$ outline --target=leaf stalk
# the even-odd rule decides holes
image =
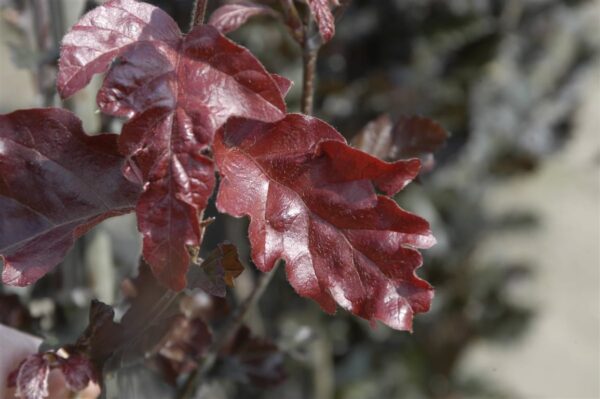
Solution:
[[[192,11],[192,17],[190,27],[190,31],[195,27],[204,23],[205,16],[208,2],[208,0],[195,0]]]

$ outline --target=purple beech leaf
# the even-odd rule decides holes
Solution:
[[[265,388],[275,386],[279,384],[285,380],[287,376],[284,367],[284,355],[274,343],[267,339],[254,336],[251,331],[246,325],[242,325],[231,339],[225,346],[220,355],[230,365],[235,369],[233,376],[238,375],[243,382],[250,382],[257,386]]]
[[[331,40],[335,33],[335,20],[330,8],[330,0],[307,0],[311,11],[316,21],[318,26],[319,32],[324,42],[327,42]]]
[[[144,329],[149,327],[149,320],[156,318],[155,307],[158,303],[168,302],[175,294],[159,282],[152,272],[148,264],[140,257],[138,269],[138,275],[129,281],[133,288],[133,296],[129,298],[129,306],[127,312],[122,316],[120,324],[123,331],[122,333],[124,337],[130,337],[134,336]]]
[[[422,258],[416,248],[429,248],[435,241],[425,220],[403,210],[390,197],[376,194],[375,187],[388,195],[393,195],[417,176],[421,164],[417,159],[387,163],[348,146],[343,138],[335,129],[318,119],[291,113],[283,120],[273,123],[266,123],[239,118],[231,118],[218,133],[214,147],[215,157],[222,180],[217,199],[217,209],[237,217],[250,216],[249,236],[252,248],[252,259],[259,269],[266,272],[272,269],[278,258],[285,258],[288,281],[300,295],[314,299],[328,312],[333,313],[337,304],[356,315],[369,320],[380,320],[394,329],[411,330],[413,314],[428,311],[433,294],[432,286],[415,275],[415,269],[421,266]]]
[[[213,342],[213,335],[211,330],[207,324],[201,318],[192,316],[188,317],[181,314],[171,319],[166,334],[157,346],[158,354],[153,360],[167,382],[176,387],[178,377],[184,374],[187,374],[197,369]]]
[[[417,116],[408,116],[402,117],[394,124],[389,115],[384,114],[366,125],[352,140],[352,145],[359,149],[379,158],[391,161],[408,158],[420,158],[423,164],[424,171],[432,170],[434,164],[433,153],[440,149],[447,140],[449,133],[438,123],[428,118]]]
[[[167,338],[163,340],[163,344],[159,352],[161,356],[174,362],[181,361],[185,358],[196,363],[205,354],[213,340],[213,335],[211,330],[204,320],[198,317],[187,318],[182,315],[176,319],[174,324],[168,334]]]
[[[284,77],[277,74],[271,74],[271,76],[277,85],[279,89],[282,96],[285,97],[289,92],[293,85],[292,81]]]
[[[144,182],[144,190],[137,204],[138,228],[143,235],[143,255],[160,281],[171,289],[180,290],[186,286],[185,275],[190,262],[189,249],[199,247],[202,234],[199,218],[215,186],[214,165],[209,155],[215,131],[232,115],[272,122],[283,118],[286,111],[283,94],[289,87],[288,81],[270,74],[248,50],[230,41],[211,25],[199,25],[186,35],[182,34],[167,14],[155,7],[132,0],[112,0],[96,8],[84,16],[64,38],[59,65],[58,89],[63,98],[86,86],[92,74],[108,71],[98,95],[98,104],[104,113],[128,118],[118,142],[121,153],[128,157],[127,176],[135,176]]]
[[[226,34],[236,30],[246,23],[251,18],[255,16],[265,15],[277,17],[278,15],[274,10],[267,6],[249,1],[241,1],[231,4],[226,4],[218,8],[212,13],[208,23],[216,28],[224,34]]]
[[[393,138],[392,133],[393,123],[391,117],[387,114],[382,114],[382,115],[366,124],[359,133],[354,136],[351,143],[355,148],[368,153],[378,158],[390,161],[394,152],[393,147]]]
[[[65,380],[66,386],[70,391],[77,392],[84,390],[91,381],[97,381],[95,368],[86,356],[78,352],[71,353],[62,350],[60,351],[50,351],[30,355],[22,361],[16,370],[12,372],[9,378],[9,387],[16,386],[16,396],[25,399],[42,399],[48,397],[48,381],[51,370],[56,369],[62,373]]]
[[[121,169],[125,159],[117,152],[117,135],[88,136],[83,132],[81,122],[74,114],[62,109],[31,109],[0,116],[0,257],[4,262],[2,281],[6,284],[21,286],[32,284],[52,269],[61,261],[76,239],[106,218],[132,212],[140,189],[122,177]]]
[[[121,325],[114,322],[114,308],[97,300],[92,300],[90,307],[88,326],[80,336],[72,347],[73,351],[85,352],[91,360],[101,369],[103,364],[111,355],[122,338],[122,330]]]
[[[188,275],[188,288],[192,289],[199,288],[212,295],[225,298],[227,286],[233,286],[233,280],[243,272],[244,268],[239,259],[237,249],[233,244],[227,243],[220,243],[206,258],[201,264],[192,266]]]
[[[58,368],[62,373],[65,379],[67,386],[71,391],[76,392],[84,390],[90,382],[96,379],[94,367],[88,358],[78,353],[73,353],[69,358],[59,362]]]
[[[433,154],[443,146],[450,134],[438,123],[428,118],[417,116],[411,116],[409,117],[402,117],[395,125],[392,132],[394,139],[393,149],[395,152],[393,156],[399,158],[405,158],[416,157],[421,158],[425,169],[430,170],[434,165]]]
[[[177,25],[169,15],[146,3],[129,0],[119,0],[108,2],[83,16],[71,29],[62,40],[57,81],[57,87],[61,97],[65,98],[71,96],[89,83],[94,74],[105,72],[113,60],[117,56],[127,47],[136,43],[172,43],[175,47],[180,40],[180,31]]]
[[[45,398],[49,395],[48,388],[48,378],[50,370],[50,364],[46,355],[41,353],[31,355],[19,366],[19,370],[16,379],[16,396],[25,399],[41,399]]]

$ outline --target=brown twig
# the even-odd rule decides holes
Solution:
[[[312,49],[307,46],[304,46],[303,51],[303,86],[301,107],[301,111],[303,114],[310,115],[313,113],[314,98],[315,82],[316,66],[318,49]]]
[[[316,74],[316,68],[318,52],[323,44],[319,33],[315,31],[313,19],[311,13],[308,12],[304,14],[302,39],[301,40],[294,36],[296,40],[302,48],[303,62],[303,88],[301,106],[301,112],[307,115],[312,115],[314,106],[314,97]],[[341,0],[339,5],[335,10],[334,15],[335,19],[339,19],[349,4],[349,0]],[[293,0],[283,0],[284,11],[289,8],[288,3],[291,3],[293,8]],[[298,15],[296,10],[296,16]]]
[[[190,31],[196,26],[203,24],[204,22],[208,0],[195,0],[193,7],[191,23],[190,24]]]
[[[307,14],[304,23],[304,33],[302,42],[300,43],[302,47],[303,71],[303,86],[301,104],[301,113],[308,115],[312,115],[313,111],[317,59],[318,53],[322,44],[320,37],[317,33],[314,32],[314,26],[310,14]]]

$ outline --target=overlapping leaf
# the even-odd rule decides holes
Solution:
[[[88,13],[65,37],[61,53],[58,87],[62,96],[66,97],[85,86],[93,74],[106,71],[114,57],[120,57],[110,68],[98,96],[98,102],[102,111],[112,115],[129,117],[120,137],[120,151],[129,158],[128,176],[144,181],[144,190],[137,204],[138,227],[144,238],[143,254],[158,278],[169,287],[178,290],[185,287],[185,276],[190,260],[188,248],[199,246],[201,234],[199,219],[214,188],[214,165],[208,155],[215,131],[232,115],[267,121],[281,120],[285,113],[283,94],[289,87],[288,80],[270,75],[251,53],[227,39],[212,26],[200,25],[184,36],[167,14],[152,6],[132,0],[112,0]]]
[[[238,379],[246,384],[250,382],[259,387],[265,388],[275,386],[279,384],[285,380],[287,376],[284,366],[284,353],[270,340],[266,338],[256,336],[252,332],[246,325],[242,325],[231,339],[225,346],[221,352],[220,356],[228,369],[228,376]]]
[[[132,211],[139,193],[139,188],[122,177],[121,169],[125,159],[118,153],[116,135],[87,136],[82,129],[81,121],[69,111],[58,109],[31,109],[0,116],[0,256],[4,261],[2,280],[7,284],[22,286],[33,283],[59,263],[77,238],[104,219]]]
[[[359,316],[371,320],[379,320],[396,329],[411,330],[413,313],[427,311],[432,297],[432,290],[429,284],[415,276],[414,271],[423,261],[416,248],[427,248],[435,242],[426,221],[401,209],[390,197],[376,194],[375,187],[388,195],[396,193],[418,174],[420,163],[417,159],[387,163],[348,146],[342,136],[328,125],[314,118],[292,114],[279,122],[265,123],[238,118],[231,119],[220,131],[215,141],[214,151],[222,181],[217,200],[217,209],[237,217],[250,216],[249,236],[252,246],[252,258],[261,271],[269,271],[279,257],[286,260],[288,279],[298,293],[316,300],[326,311],[333,312],[337,304]]]
[[[233,286],[233,280],[243,272],[244,268],[239,259],[237,249],[233,244],[227,243],[221,243],[212,251],[200,265],[193,265],[188,274],[188,287],[192,289],[199,288],[212,295],[220,297],[225,297],[226,293],[226,286]]]
[[[447,131],[436,122],[428,118],[417,116],[409,116],[401,117],[395,124],[388,115],[384,114],[366,125],[362,130],[352,141],[353,146],[361,150],[369,153],[379,158],[391,161],[406,158],[419,157],[423,164],[423,169],[428,170],[433,168],[434,164],[433,153],[442,147],[449,135]]]

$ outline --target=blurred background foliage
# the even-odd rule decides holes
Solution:
[[[395,332],[381,325],[375,328],[341,311],[333,317],[323,314],[316,305],[297,296],[285,281],[282,269],[248,321],[253,330],[274,339],[286,355],[288,380],[275,388],[265,390],[234,381],[223,364],[205,383],[200,397],[213,398],[359,399],[406,398],[516,397],[512,387],[497,385],[487,373],[467,373],[459,366],[471,347],[483,340],[511,346],[526,332],[538,309],[521,294],[536,276],[528,260],[476,256],[483,242],[495,233],[515,234],[544,228],[535,209],[515,209],[500,215],[491,215],[483,198],[489,189],[500,182],[533,173],[572,138],[575,114],[589,88],[590,74],[598,74],[600,38],[593,0],[353,0],[340,18],[335,39],[320,51],[315,113],[351,138],[367,123],[385,112],[394,117],[416,114],[434,118],[452,133],[447,145],[436,156],[437,166],[397,197],[400,205],[430,219],[439,244],[425,253],[425,265],[418,273],[437,288],[432,311],[415,319],[414,334]],[[94,296],[113,304],[121,297],[119,282],[134,272],[140,245],[132,218],[109,221],[81,240],[61,267],[30,289],[13,291],[1,286],[0,322],[44,336],[49,345],[75,338],[86,326],[88,301]],[[40,106],[59,105],[53,82],[60,38],[81,13],[97,4],[93,1],[1,0],[3,62],[28,71],[31,89],[12,101],[9,83],[2,90],[1,110],[5,113],[25,103]],[[298,111],[301,86],[301,53],[282,26],[270,18],[258,18],[230,36],[248,47],[272,70],[297,82],[288,97],[290,111]],[[246,264],[250,264],[244,221],[221,217],[208,230],[203,251],[226,239],[238,244]],[[83,118],[89,131],[118,131],[120,121],[95,114],[93,89],[66,103]],[[119,379],[137,386],[147,399],[168,391],[146,367],[138,367]],[[171,14],[185,30],[189,22],[191,1],[185,0],[149,0]],[[257,272],[248,266],[229,299],[233,304],[250,291]]]

